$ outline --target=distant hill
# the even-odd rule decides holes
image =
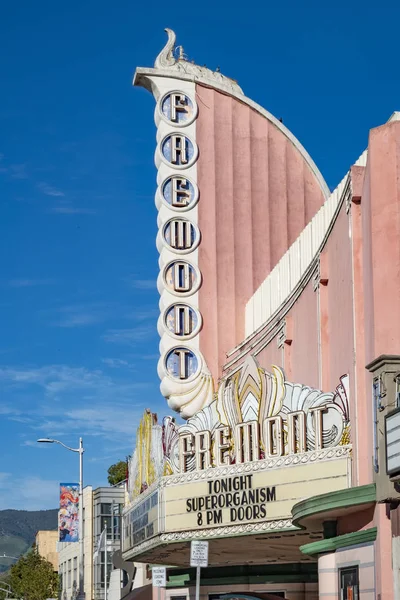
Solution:
[[[35,539],[35,535],[38,530],[55,530],[58,526],[58,509],[51,510],[36,511],[14,510],[4,510],[0,511],[0,573],[7,570],[15,561],[11,561],[1,557],[4,554],[11,556],[18,557],[26,552],[33,544]]]

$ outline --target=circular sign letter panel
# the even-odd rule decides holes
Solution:
[[[166,136],[161,143],[161,154],[165,163],[178,169],[184,169],[189,167],[196,161],[198,153],[197,145],[194,144],[186,135],[179,133],[173,133]]]
[[[197,116],[197,106],[188,95],[180,91],[172,91],[163,96],[160,102],[159,107],[160,113],[164,120],[171,124],[181,127],[191,124]]]
[[[184,254],[193,251],[198,246],[200,239],[200,234],[198,228],[193,223],[186,219],[178,218],[172,218],[164,226],[162,232],[163,241],[172,251],[180,254]]]
[[[197,185],[193,183],[186,177],[178,175],[174,175],[167,178],[161,185],[161,197],[164,203],[171,209],[182,212],[186,211],[194,207],[198,200],[199,196]]]
[[[164,314],[164,324],[166,329],[171,336],[176,338],[187,339],[192,337],[197,334],[201,326],[202,320],[200,314],[192,307],[186,304],[181,303],[175,304],[167,308]]]
[[[170,292],[176,295],[183,296],[188,296],[196,292],[200,285],[201,279],[200,272],[189,262],[182,260],[176,260],[167,264],[164,270],[164,283]]]
[[[183,346],[179,347],[175,347],[168,352],[165,357],[165,367],[168,374],[171,378],[180,381],[186,381],[195,377],[200,369],[200,361],[194,351],[186,347]]]

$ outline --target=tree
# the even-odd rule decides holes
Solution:
[[[6,571],[6,573],[2,573],[0,576],[0,600],[3,600],[7,598],[12,596],[10,589],[9,575]]]
[[[108,483],[111,485],[116,485],[121,482],[127,479],[128,464],[130,457],[129,455],[124,461],[122,460],[110,466],[108,470]]]
[[[25,600],[44,600],[48,598],[56,598],[58,594],[58,574],[54,572],[52,564],[39,555],[36,548],[24,556],[20,558],[18,562],[11,567],[10,576],[9,581],[15,598],[19,598]]]

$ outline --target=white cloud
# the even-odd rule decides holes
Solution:
[[[21,288],[37,286],[46,285],[51,285],[55,283],[55,281],[50,279],[25,279],[15,279],[8,281],[8,287]]]
[[[84,408],[74,409],[66,413],[66,416],[71,419],[70,423],[78,423],[78,429],[83,427],[92,432],[110,434],[121,434],[126,435],[128,440],[131,440],[137,428],[140,419],[146,407],[139,404],[135,406],[118,406],[114,404],[104,405],[93,408]],[[112,440],[116,437],[112,435]]]
[[[0,472],[0,489],[2,486],[4,481],[8,481],[7,480],[10,476],[10,474],[6,472]]]
[[[155,308],[151,308],[149,309],[145,308],[141,309],[139,306],[136,310],[132,311],[126,315],[126,319],[127,318],[138,321],[145,321],[152,320],[156,323],[160,313],[159,309]]]
[[[90,325],[98,323],[102,321],[102,318],[98,315],[87,313],[82,313],[78,314],[69,315],[56,324],[60,327],[68,328],[75,327]]]
[[[32,475],[28,475],[22,478],[15,478],[7,473],[0,473],[0,510],[10,509],[25,510],[40,510],[53,508],[57,508],[58,504],[59,490],[59,481],[44,479],[40,477]]]
[[[9,173],[11,177],[11,178],[16,179],[20,179],[20,180],[29,178],[28,177],[28,175],[26,171],[26,165],[24,164],[11,164],[9,168]]]
[[[83,434],[98,435],[111,439],[115,438],[115,433],[128,435],[131,440],[145,406],[142,399],[144,393],[152,389],[156,400],[158,396],[155,383],[112,377],[99,370],[91,370],[81,367],[71,367],[67,365],[50,365],[42,367],[26,369],[9,367],[0,368],[0,383],[3,389],[3,396],[12,398],[17,391],[19,404],[15,409],[5,408],[1,411],[7,419],[24,423],[29,428],[50,436],[65,435],[65,431]]]
[[[156,279],[143,279],[137,278],[133,276],[129,276],[123,280],[131,286],[137,289],[147,290],[156,289]]]
[[[90,215],[94,215],[98,212],[96,210],[82,207],[75,207],[71,205],[64,204],[55,206],[50,209],[50,212],[59,214],[72,215],[83,214]]]
[[[43,311],[43,314],[49,315],[55,319],[54,321],[49,324],[59,327],[68,328],[78,327],[100,323],[106,320],[112,314],[108,305],[104,303],[88,303],[86,304],[75,304],[63,306],[56,309]],[[57,318],[53,316],[57,314]]]
[[[35,440],[26,440],[20,445],[23,446],[38,448],[43,448],[43,450],[45,446],[44,444],[40,444]]]
[[[45,182],[41,182],[37,184],[38,189],[44,194],[48,196],[55,197],[64,197],[65,194],[60,190]]]
[[[26,164],[22,163],[18,164],[11,164],[7,165],[7,164],[3,162],[5,155],[0,153],[0,162],[2,162],[2,167],[0,168],[0,172],[9,175],[13,179],[21,180],[24,179],[28,179],[28,175],[26,171]]]
[[[120,359],[116,358],[103,358],[102,361],[103,363],[112,368],[130,367],[131,366],[127,360]]]
[[[65,437],[65,432],[88,436],[99,436],[115,443],[116,436],[126,436],[129,447],[137,428],[138,423],[146,407],[140,404],[130,405],[127,404],[117,405],[111,402],[107,405],[103,404],[92,407],[82,408],[78,407],[69,409],[62,413],[53,409],[52,411],[48,409],[44,411],[48,416],[46,419],[41,418],[40,422],[36,424],[35,429],[43,434],[54,438]]]
[[[152,325],[141,325],[135,328],[123,329],[110,329],[103,335],[103,339],[108,342],[114,343],[125,344],[133,346],[138,342],[141,342],[153,336],[156,332],[156,323]]]
[[[159,312],[155,309],[139,308],[133,312],[130,307],[123,306],[118,303],[93,302],[91,303],[73,304],[64,306],[54,309],[42,311],[41,312],[52,319],[51,325],[61,327],[76,327],[95,324],[111,320],[115,320],[116,314],[121,319],[140,321],[152,321],[155,325]]]

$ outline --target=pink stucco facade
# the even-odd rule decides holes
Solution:
[[[338,569],[357,564],[359,568],[359,575],[360,587],[359,592],[361,600],[376,600],[375,567],[374,569],[375,555],[375,551],[373,543],[359,548],[344,549],[338,551],[334,554],[330,554],[321,556],[318,561],[319,587],[319,597],[328,600],[336,600],[340,597]]]
[[[237,99],[207,87],[196,85],[199,113],[196,123],[196,139],[201,150],[197,166],[201,203],[199,213],[199,227],[202,233],[202,242],[199,249],[199,266],[203,276],[203,282],[200,292],[200,311],[210,316],[204,322],[201,338],[201,350],[213,375],[217,380],[228,351],[242,341],[244,334],[244,308],[248,300],[324,202],[324,191],[304,157],[287,136],[263,115]]]
[[[380,355],[399,354],[400,338],[400,122],[394,120],[370,132],[366,166],[353,166],[349,173],[349,193],[339,207],[316,261],[314,275],[300,290],[296,299],[281,305],[274,317],[231,353],[223,371],[229,374],[245,359],[245,351],[256,355],[262,367],[269,368],[274,364],[282,364],[289,379],[327,391],[334,389],[343,374],[349,374],[351,439],[353,449],[352,472],[352,487],[362,486],[374,483],[373,444],[372,376],[365,366]],[[377,527],[377,540],[369,546],[322,555],[319,559],[319,598],[338,598],[338,570],[341,563],[359,562],[360,576],[360,599],[365,600],[376,598],[387,600],[393,599],[392,540],[390,520],[385,504],[377,504],[374,509],[360,510],[357,514],[341,515],[337,520],[338,536]],[[282,344],[282,324],[285,324],[285,338]]]

